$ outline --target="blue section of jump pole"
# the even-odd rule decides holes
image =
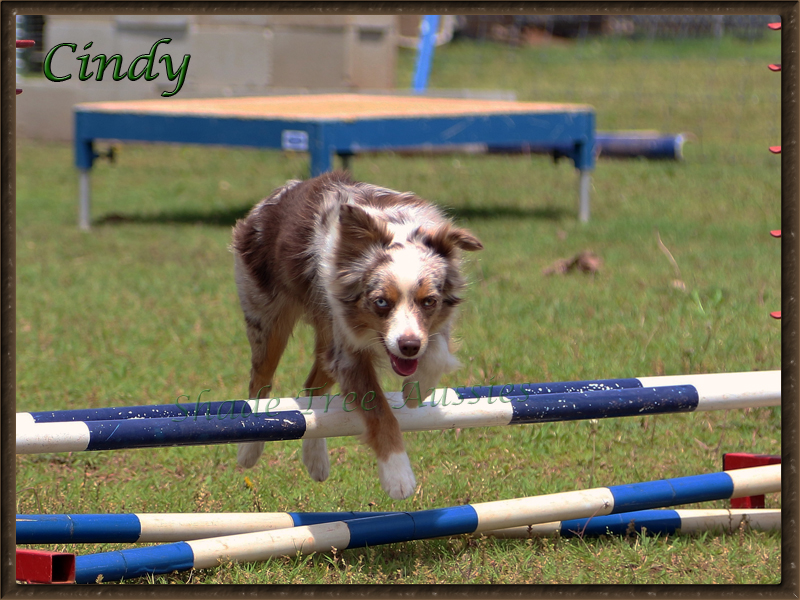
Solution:
[[[475,509],[469,505],[440,509],[427,510],[411,513],[415,526],[415,537],[430,531],[439,532],[434,536],[426,536],[431,537],[455,535],[466,529],[473,533],[478,527],[478,518]]]
[[[214,418],[235,416],[245,416],[252,413],[252,409],[246,400],[229,400],[211,402],[179,403],[164,405],[150,405],[86,409],[79,409],[30,412],[36,423],[56,422],[156,418],[165,418],[184,419],[188,417],[205,417]]]
[[[414,539],[415,524],[412,516],[408,513],[399,513],[378,517],[346,521],[350,534],[350,541],[347,547],[351,548],[381,545],[390,543],[410,541]]]
[[[226,400],[189,403],[178,403],[162,405],[148,405],[85,409],[78,409],[47,411],[34,411],[29,413],[37,423],[152,418],[171,418],[175,419],[198,418],[231,418],[235,416],[247,416],[253,412],[247,400]],[[574,393],[639,388],[643,386],[637,378],[622,378],[564,382],[530,383],[484,386],[463,386],[454,388],[459,397],[466,399],[493,397],[527,396],[560,393]],[[265,409],[270,399],[261,399]],[[271,411],[280,410],[280,406]]]
[[[483,386],[463,386],[454,388],[459,397],[463,398],[504,397],[514,396],[570,393],[578,393],[638,388],[644,387],[638,378],[624,378],[622,379],[606,379],[566,382],[532,383]]]
[[[560,537],[591,537],[609,534],[626,535],[632,523],[634,531],[641,534],[643,526],[650,534],[673,534],[681,528],[682,521],[678,511],[661,509],[637,511],[587,518],[560,521]]]
[[[136,514],[84,514],[70,515],[66,514],[48,515],[25,515],[17,514],[16,519],[16,544],[61,543],[135,543],[141,535],[141,524]]]
[[[597,132],[595,138],[595,153],[601,157],[628,158],[637,158],[679,160],[683,159],[683,146],[687,138],[682,134],[652,134],[636,132]],[[493,154],[546,153],[556,157],[569,156],[570,148],[568,144],[559,145],[531,144],[518,144],[490,145],[486,147],[486,153]]]
[[[353,548],[435,537],[440,537],[474,532],[478,526],[478,516],[472,505],[461,506],[393,514],[377,517],[371,517],[346,521],[350,532],[350,542],[347,548]]]
[[[641,157],[651,159],[662,159],[679,160],[683,158],[682,152],[685,136],[681,134],[675,135],[667,135],[655,134],[651,135],[621,132],[598,132],[596,139],[596,147],[599,156],[605,156],[625,158]]]
[[[511,424],[564,421],[597,418],[607,418],[664,413],[690,412],[696,409],[699,399],[695,386],[670,386],[654,388],[639,388],[598,392],[559,394],[548,394],[534,400],[520,403],[515,401],[511,403],[514,411]]]
[[[170,418],[126,419],[107,421],[86,421],[90,436],[86,450],[92,451],[131,448],[161,447],[175,445],[207,445],[213,443],[263,440],[268,441],[300,439],[306,431],[306,420],[300,411],[284,411],[273,415],[255,414],[244,417],[203,419],[186,419],[179,421]]]
[[[365,512],[354,511],[350,512],[334,512],[288,513],[291,517],[295,526],[304,526],[345,520],[365,518],[395,514],[395,511],[387,512]]]
[[[184,542],[112,552],[76,556],[75,565],[75,584],[97,583],[98,575],[102,575],[102,581],[117,581],[136,578],[149,574],[165,573],[190,570],[194,565],[194,554],[190,546]]]
[[[727,473],[722,472],[712,474],[692,476],[649,482],[615,486],[609,487],[614,497],[614,508],[611,514],[656,508],[666,506],[685,504],[730,498],[734,490],[733,482]]]

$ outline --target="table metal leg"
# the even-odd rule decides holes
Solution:
[[[326,133],[324,125],[320,125],[310,132],[309,148],[310,154],[310,171],[311,177],[315,177],[333,169],[333,152],[326,138]]]
[[[591,171],[587,169],[579,170],[579,206],[578,217],[580,222],[585,223],[589,221],[590,215],[590,197]]]
[[[78,224],[80,229],[86,231],[90,229],[90,169],[79,169],[79,217]]]

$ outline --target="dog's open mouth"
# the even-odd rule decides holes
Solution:
[[[404,377],[412,375],[416,371],[418,363],[418,359],[405,359],[397,357],[392,353],[388,352],[393,370],[399,375]]]

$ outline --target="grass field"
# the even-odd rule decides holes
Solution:
[[[765,68],[781,56],[778,34],[751,43],[737,40],[662,42],[598,39],[575,45],[520,49],[461,41],[436,50],[432,87],[513,90],[519,99],[593,103],[599,130],[644,129],[694,133],[683,163],[599,160],[592,183],[592,220],[587,226],[576,223],[577,178],[571,166],[541,157],[471,156],[422,157],[368,156],[353,160],[354,177],[398,189],[411,190],[444,206],[486,246],[466,264],[471,287],[457,329],[463,368],[441,383],[451,385],[780,369],[780,325],[767,314],[780,308],[780,244],[767,232],[780,227],[780,160],[766,151],[780,135],[779,77]],[[17,141],[17,411],[172,402],[181,395],[216,400],[246,397],[250,357],[233,281],[229,242],[231,226],[256,202],[287,179],[307,176],[306,156],[224,148],[133,145],[120,146],[117,164],[99,162],[94,171],[93,230],[89,235],[76,230],[77,180],[68,144]],[[405,439],[418,481],[417,494],[405,501],[391,501],[379,488],[374,458],[351,439],[330,440],[332,476],[324,485],[310,481],[300,463],[300,442],[270,443],[257,468],[246,472],[236,466],[233,445],[16,457],[17,513],[416,510],[718,471],[724,451],[781,452],[781,411],[777,408],[408,434]],[[781,581],[781,534],[744,531],[730,535],[527,540],[455,539],[414,542],[139,579],[131,583],[296,583],[775,584]],[[310,367],[310,329],[298,329],[278,371],[275,393],[295,396]],[[599,273],[545,276],[541,271],[556,261],[588,249],[604,261]],[[408,51],[400,55],[398,87],[409,87],[414,56]],[[119,548],[108,545],[57,548],[85,553]],[[769,495],[768,507],[780,507],[780,495]]]

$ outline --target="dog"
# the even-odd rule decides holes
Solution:
[[[305,181],[291,180],[260,202],[234,226],[232,248],[235,260],[235,279],[251,350],[249,398],[264,398],[296,322],[303,317],[315,330],[314,364],[304,386],[324,396],[337,382],[343,396],[355,392],[357,408],[366,426],[362,439],[376,454],[381,487],[392,499],[405,499],[414,492],[416,484],[397,420],[379,384],[378,369],[386,366],[403,379],[403,394],[411,407],[420,399],[410,397],[418,382],[421,392],[435,388],[441,376],[460,366],[451,351],[451,325],[467,283],[460,270],[460,251],[477,251],[484,247],[470,231],[455,226],[438,208],[417,196],[355,181],[345,172],[331,172]],[[330,470],[326,439],[303,440],[303,461],[313,480],[326,480]],[[263,450],[264,442],[239,443],[237,461],[245,469],[255,465]],[[372,407],[366,410],[361,399],[367,397]]]

